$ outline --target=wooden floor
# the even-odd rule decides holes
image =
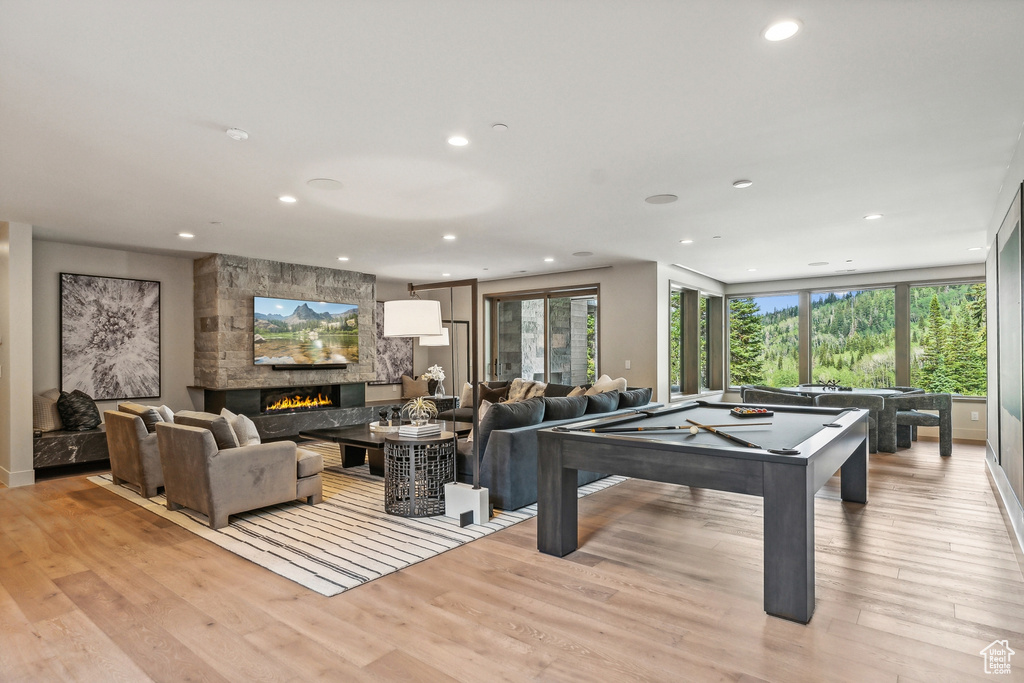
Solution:
[[[982,447],[956,444],[952,458],[940,459],[935,442],[918,442],[913,449],[870,457],[869,505],[843,504],[834,478],[816,498],[817,612],[807,627],[762,613],[761,499],[633,479],[581,500],[581,550],[562,560],[537,553],[534,519],[332,598],[320,597],[191,534],[76,476],[0,492],[0,681],[432,681],[559,680],[592,681],[987,681],[979,651],[993,641],[1006,639],[1018,654],[1009,680],[1024,680],[1024,581],[984,465]]]

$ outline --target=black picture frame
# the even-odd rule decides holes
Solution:
[[[157,398],[161,395],[161,322],[159,281],[65,273],[60,273],[60,391],[80,390],[97,400],[111,400]]]

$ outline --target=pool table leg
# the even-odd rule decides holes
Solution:
[[[771,615],[803,623],[810,622],[815,603],[814,566],[814,493],[811,478],[811,468],[766,462],[764,466],[764,610]]]
[[[840,468],[841,483],[841,500],[859,503],[867,503],[868,448],[868,443],[866,438]]]
[[[538,460],[538,550],[547,554],[562,557],[577,549],[578,541],[578,521],[577,470],[561,467],[561,443],[541,433],[539,437]]]

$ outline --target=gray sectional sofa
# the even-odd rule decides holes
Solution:
[[[480,485],[488,489],[490,501],[497,509],[512,510],[537,502],[538,430],[658,406],[650,402],[652,390],[648,388],[628,388],[625,392],[613,391],[582,397],[550,396],[537,397],[511,403],[499,403],[491,406],[482,420],[475,438],[480,440]],[[472,483],[472,443],[460,439],[457,457],[457,481]],[[603,473],[578,471],[578,486],[605,477]]]

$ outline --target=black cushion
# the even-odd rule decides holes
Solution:
[[[536,397],[531,399],[508,403],[496,403],[490,407],[481,422],[478,436],[473,437],[479,439],[479,454],[482,459],[492,430],[499,429],[509,429],[540,424],[544,418],[545,405],[542,397]]]
[[[614,411],[618,408],[620,392],[617,389],[609,391],[591,395],[585,397],[588,401],[586,414],[602,413]]]
[[[569,397],[544,397],[543,399],[545,406],[544,421],[561,420],[578,418],[584,415],[588,405],[588,401],[586,396]]]
[[[63,391],[57,401],[57,408],[66,431],[83,431],[97,428],[101,422],[100,414],[94,401],[90,396],[79,390],[75,390],[70,393]]]
[[[548,397],[567,397],[572,390],[576,388],[574,385],[568,385],[552,383],[548,383],[545,388],[543,396]]]
[[[652,392],[652,388],[629,388],[625,391],[620,393],[618,408],[630,408],[642,406],[650,403]]]
[[[487,400],[493,404],[497,404],[505,400],[507,396],[509,387],[506,384],[501,387],[496,388],[492,388],[488,386],[481,385],[478,392],[480,401]]]

